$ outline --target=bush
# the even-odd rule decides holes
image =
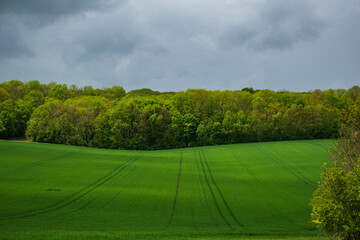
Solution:
[[[360,102],[358,99],[348,111],[342,114],[341,119],[342,124],[340,132],[341,137],[337,146],[332,152],[333,167],[329,168],[325,166],[323,167],[322,180],[314,195],[311,203],[313,207],[312,214],[313,222],[327,235],[335,235],[341,239],[360,239],[360,109]]]
[[[324,167],[322,178],[323,180],[314,195],[312,202],[313,208],[312,217],[314,222],[328,235],[336,235],[342,239],[360,239],[360,162],[358,161],[356,166],[350,171],[341,168],[337,163],[331,168]]]

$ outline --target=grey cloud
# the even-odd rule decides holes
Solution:
[[[8,57],[15,58],[26,56],[34,56],[35,54],[27,42],[30,40],[24,39],[19,29],[32,28],[34,32],[35,30],[48,25],[54,24],[55,21],[61,18],[68,18],[75,15],[90,11],[100,12],[109,10],[118,5],[125,3],[127,0],[114,1],[116,0],[63,0],[59,1],[45,0],[0,0],[0,51],[1,53],[0,60]],[[105,46],[109,46],[109,44],[105,44]]]
[[[132,53],[138,45],[139,39],[133,36],[127,36],[122,33],[118,33],[117,35],[113,34],[111,35],[107,34],[105,35],[83,35],[78,37],[74,42],[68,43],[71,47],[65,48],[64,53],[64,57],[68,64],[75,65],[95,59],[108,58],[116,58],[125,56]]]
[[[94,59],[101,59],[105,58],[110,59],[114,58],[117,59],[130,54],[136,50],[144,41],[144,37],[131,26],[131,22],[120,14],[105,16],[101,19],[96,18],[85,21],[80,21],[70,30],[64,29],[63,34],[70,37],[65,38],[62,43],[64,46],[64,57],[68,64],[75,65],[90,61]]]
[[[192,88],[225,89],[240,89],[245,87],[298,90],[305,90],[338,86],[345,88],[358,81],[360,74],[358,67],[360,63],[359,40],[359,0],[349,0],[345,2],[340,0],[273,0],[269,1],[257,0],[244,1],[232,0],[176,0],[172,1],[156,0],[139,1],[113,0],[72,0],[57,1],[45,0],[0,0],[0,78],[6,80],[17,78],[25,81],[36,78],[43,82],[56,81],[61,83],[107,87],[115,84],[124,86],[127,90],[146,87],[165,91]]]
[[[92,11],[97,12],[108,11],[121,4],[123,4],[128,1],[126,0],[55,0],[0,0],[0,15],[9,16],[14,16],[18,18],[18,21],[30,27],[35,28],[43,27],[63,18]]]
[[[290,48],[295,44],[299,42],[314,39],[320,36],[321,33],[326,25],[324,21],[318,16],[310,5],[304,1],[296,0],[297,1],[278,0],[273,1],[268,1],[257,9],[257,18],[250,22],[237,24],[238,25],[227,30],[221,40],[226,44],[232,46],[246,46],[254,50],[265,50],[272,49],[281,50]]]
[[[85,38],[81,38],[81,44],[85,47],[85,51],[93,55],[97,55],[97,53],[120,54],[128,54],[132,52],[135,48],[139,39],[132,36],[127,36],[122,33],[119,33],[115,35],[106,35],[94,37],[89,41],[87,42]]]
[[[232,27],[225,32],[221,38],[222,44],[226,46],[227,47],[241,46],[245,45],[253,39],[258,34],[256,30],[254,29],[250,29],[249,27],[239,26],[235,26],[237,27]]]
[[[0,16],[0,59],[15,58],[27,56],[33,56],[34,54],[30,49],[22,38],[21,36],[17,25],[4,20],[4,17]]]
[[[63,15],[73,14],[93,9],[97,10],[106,9],[115,5],[120,1],[108,0],[51,0],[2,0],[0,3],[0,13],[25,14]]]

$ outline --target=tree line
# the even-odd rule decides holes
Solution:
[[[339,116],[360,98],[360,87],[355,86],[347,90],[341,89],[318,90],[306,92],[298,92],[263,90],[255,90],[250,88],[234,91],[212,91],[201,89],[193,89],[177,92],[159,92],[148,89],[140,89],[127,92],[120,86],[113,86],[112,88],[96,89],[90,86],[80,88],[75,85],[58,84],[54,83],[42,84],[36,80],[25,82],[13,80],[0,83],[0,138],[6,139],[26,137],[32,141],[118,149],[137,149],[148,150],[249,142],[328,138],[339,137]]]

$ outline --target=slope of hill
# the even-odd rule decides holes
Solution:
[[[241,238],[249,236],[315,237],[320,234],[310,220],[310,210],[309,202],[320,176],[320,168],[327,160],[329,147],[333,144],[333,140],[310,140],[241,144],[156,151],[133,151],[96,149],[59,145],[20,142],[0,141],[0,239],[103,239],[132,238],[136,239],[198,237]]]

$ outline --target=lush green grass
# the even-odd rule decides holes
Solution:
[[[320,168],[327,160],[329,146],[333,144],[333,140],[312,140],[242,144],[157,151],[129,151],[96,149],[48,144],[0,141],[0,239],[186,239],[190,238],[205,239],[289,238],[316,237],[321,235],[310,221],[310,209],[309,202],[320,176]]]

